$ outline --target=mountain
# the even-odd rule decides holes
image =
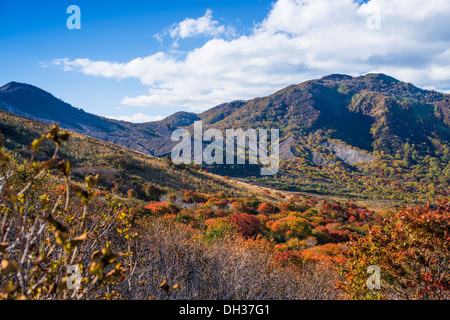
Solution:
[[[70,130],[110,142],[148,155],[163,156],[168,154],[176,143],[170,142],[171,131],[181,127],[188,127],[198,120],[203,120],[205,126],[222,129],[231,128],[279,128],[283,143],[281,157],[287,159],[307,153],[309,158],[317,164],[326,163],[312,149],[313,145],[301,142],[302,138],[314,134],[322,138],[339,140],[344,143],[326,142],[340,159],[350,164],[371,159],[364,152],[382,151],[393,154],[408,142],[421,152],[433,152],[444,142],[450,140],[450,96],[438,92],[424,90],[382,74],[369,74],[365,76],[355,77],[336,74],[290,86],[267,97],[253,99],[248,101],[236,101],[222,104],[200,114],[180,112],[160,121],[138,124],[104,118],[83,111],[64,102],[45,91],[31,85],[12,82],[0,88],[0,109],[19,115],[47,123],[55,122]],[[295,152],[300,146],[301,152]]]
[[[82,130],[93,133],[103,132],[105,135],[114,132],[115,129],[124,129],[103,118],[85,112],[81,109],[75,108],[43,90],[31,85],[14,82],[10,82],[0,88],[0,107],[4,110],[19,115],[47,123],[56,122],[69,129]]]
[[[191,129],[195,121],[202,120],[204,129],[215,128],[223,130],[231,128],[270,128],[279,129],[281,138],[280,149],[281,167],[277,176],[259,177],[258,168],[253,166],[206,166],[209,171],[219,174],[243,178],[256,184],[266,185],[281,189],[367,199],[371,198],[392,200],[419,201],[450,194],[450,96],[439,92],[421,89],[383,74],[369,74],[357,77],[334,74],[287,87],[271,95],[246,101],[235,101],[219,105],[200,114],[179,112],[160,121],[137,124],[103,118],[73,107],[50,94],[34,86],[12,82],[0,88],[0,109],[50,124],[54,121],[64,128],[125,147],[145,154],[161,157],[169,154],[176,143],[169,140],[174,129],[183,128]]]
[[[287,87],[269,96],[245,101],[237,101],[218,106],[198,115],[203,119],[205,128],[212,127],[221,129],[232,128],[278,128],[281,134],[280,156],[283,160],[276,176],[258,177],[254,170],[245,175],[229,166],[226,175],[243,177],[248,181],[284,190],[307,192],[358,199],[380,199],[402,201],[409,203],[423,202],[439,197],[450,195],[450,96],[439,92],[421,89],[383,74],[369,74],[357,77],[334,74]],[[224,168],[207,168],[213,172],[225,173]]]
[[[107,190],[111,190],[120,195],[126,195],[128,190],[132,189],[136,191],[140,199],[149,200],[147,192],[148,187],[169,191],[189,190],[194,192],[213,193],[221,192],[229,196],[249,196],[257,194],[266,199],[274,199],[261,193],[259,188],[223,178],[219,176],[204,172],[190,166],[178,166],[167,160],[145,155],[101,140],[77,133],[71,132],[69,141],[63,144],[59,152],[62,158],[69,160],[72,167],[72,180],[83,182],[86,174],[100,174],[99,186]],[[18,160],[31,158],[30,144],[35,139],[48,132],[50,128],[48,124],[16,115],[0,110],[0,132],[5,148],[14,154]],[[45,142],[34,157],[38,160],[48,159],[53,153],[54,149],[53,143]]]
[[[293,136],[295,141],[312,133],[316,133],[326,138],[342,140],[347,145],[367,151],[383,151],[393,154],[406,143],[414,144],[421,152],[431,152],[437,148],[436,143],[450,141],[450,96],[438,92],[419,89],[408,83],[401,82],[391,77],[381,74],[369,74],[361,77],[352,77],[345,75],[330,75],[317,80],[307,81],[298,85],[292,85],[267,97],[254,99],[246,102],[236,102],[232,104],[225,104],[198,115],[210,126],[220,128],[239,127],[243,128],[258,127],[271,127],[280,129],[283,137]]]
[[[109,119],[85,112],[84,110],[76,108],[45,91],[32,85],[14,82],[10,82],[0,88],[0,109],[12,113],[49,124],[56,123],[66,129],[106,141],[146,154],[160,156],[160,150],[171,150],[170,131],[171,126],[176,126],[189,124],[188,119],[194,114],[185,113],[181,113],[168,118],[161,122],[150,126],[137,124]],[[168,134],[170,139],[165,138]]]

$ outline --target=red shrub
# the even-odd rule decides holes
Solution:
[[[252,237],[262,232],[262,225],[260,220],[254,216],[246,213],[235,213],[231,215],[231,222],[237,227],[238,231],[244,235],[246,237]]]

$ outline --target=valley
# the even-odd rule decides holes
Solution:
[[[434,298],[448,298],[448,290],[440,287],[448,277],[438,272],[442,266],[428,259],[429,247],[445,262],[448,252],[447,244],[450,188],[449,104],[447,95],[419,89],[384,75],[368,75],[357,78],[340,75],[332,75],[286,88],[268,97],[223,104],[200,114],[178,113],[158,122],[135,124],[98,117],[64,103],[50,94],[29,85],[11,83],[0,88],[1,175],[2,199],[1,251],[4,256],[2,279],[14,281],[17,269],[25,276],[29,289],[20,284],[0,292],[0,298],[65,299],[336,299],[423,298],[432,294]],[[171,141],[171,131],[181,128],[193,133],[194,123],[200,119],[207,128],[225,129],[277,128],[281,134],[279,171],[273,176],[260,176],[261,164],[230,165],[175,164],[169,155],[175,143]],[[382,265],[388,284],[379,294],[364,287],[366,265]],[[76,261],[83,275],[83,292],[66,290],[61,276],[70,261]],[[435,275],[437,291],[424,291],[430,284],[412,273],[413,268],[422,268]],[[40,241],[41,245],[13,251],[15,234]],[[19,263],[24,250],[33,250],[26,265]]]

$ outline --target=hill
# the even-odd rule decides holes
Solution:
[[[448,242],[441,236],[448,233],[449,209],[448,200],[431,202],[437,198],[450,196],[450,149],[448,145],[448,107],[446,95],[416,88],[381,74],[355,78],[333,75],[287,88],[269,97],[223,104],[202,114],[178,113],[161,121],[137,125],[87,115],[84,125],[81,111],[65,104],[66,111],[74,113],[72,118],[56,115],[64,128],[80,124],[111,139],[128,138],[133,144],[141,128],[154,138],[148,140],[154,150],[165,150],[170,131],[179,127],[189,128],[195,120],[203,119],[207,127],[228,128],[280,128],[283,137],[281,170],[276,176],[258,177],[244,167],[225,166],[214,168],[223,174],[240,176],[245,182],[252,181],[254,185],[205,172],[201,166],[174,165],[169,158],[161,159],[72,131],[60,149],[58,139],[67,135],[59,133],[46,136],[57,144],[45,141],[35,154],[28,149],[31,142],[49,130],[50,125],[0,110],[0,129],[7,152],[0,147],[3,226],[0,231],[3,260],[0,282],[12,284],[0,289],[0,299],[42,299],[95,298],[162,299],[171,297],[177,299],[255,299],[418,298],[448,298],[448,275],[440,276],[442,266],[434,261],[448,261]],[[3,88],[2,106],[17,106],[10,110],[49,121],[55,111],[45,105],[57,99],[38,90],[28,97],[36,99],[36,110],[26,106],[34,101],[22,100],[8,91],[35,90],[15,84]],[[374,263],[387,272],[380,295],[366,292],[367,266]],[[68,256],[83,272],[83,293],[68,291],[66,279]],[[364,203],[379,204],[381,199],[413,204],[430,201],[427,205],[392,212],[374,211]],[[303,193],[321,193],[327,197],[306,196],[266,189],[262,185]],[[45,175],[47,164],[58,163],[59,174]],[[19,245],[24,239],[37,239],[42,245]],[[437,290],[428,292],[433,275]],[[59,157],[71,161],[71,171]],[[426,277],[410,270],[427,270]],[[107,128],[117,128],[117,132],[104,133]],[[421,253],[433,252],[431,259]],[[91,174],[100,173],[99,182]]]
[[[192,166],[177,166],[167,160],[149,156],[101,140],[77,133],[71,132],[71,138],[60,150],[61,157],[69,160],[72,164],[73,178],[82,180],[86,174],[100,173],[100,186],[108,190],[112,189],[119,195],[126,196],[128,190],[133,189],[137,192],[139,198],[146,200],[158,200],[163,191],[174,191],[187,190],[214,194],[220,192],[228,196],[247,196],[257,193],[255,188],[205,172],[200,171]],[[49,130],[50,126],[41,122],[15,115],[4,111],[0,111],[0,129],[6,148],[14,153],[16,158],[20,161],[31,157],[30,144],[33,140],[39,137],[45,132]],[[51,143],[43,145],[35,157],[45,159],[52,155],[53,149]],[[149,194],[150,189],[154,194]]]
[[[383,152],[393,155],[407,143],[420,153],[432,153],[445,145],[450,139],[450,96],[441,93],[424,90],[382,74],[370,74],[354,78],[346,75],[332,75],[290,86],[267,97],[253,99],[248,101],[236,101],[220,105],[200,114],[179,112],[161,121],[138,124],[108,119],[87,113],[64,102],[47,92],[31,85],[12,82],[0,88],[0,109],[32,119],[50,124],[55,121],[64,128],[123,146],[149,155],[162,156],[168,155],[174,144],[169,140],[173,130],[192,125],[194,121],[203,120],[207,126],[221,129],[232,128],[279,128],[283,140],[292,137],[286,151],[281,156],[285,159],[303,155],[299,152],[295,152],[296,147],[302,147],[314,164],[321,164],[320,159],[310,150],[311,144],[300,142],[301,138],[312,134],[325,138],[340,140],[356,151]],[[373,159],[357,152],[349,162],[343,157],[336,146],[329,144],[334,154],[344,162],[355,163],[359,160]]]
[[[382,74],[369,74],[364,76],[331,75],[288,87],[270,96],[220,105],[199,115],[204,120],[204,127],[225,128],[278,128],[281,134],[280,156],[282,160],[279,174],[273,177],[258,177],[257,171],[252,170],[246,175],[240,170],[227,169],[228,175],[242,177],[249,181],[285,190],[308,192],[359,199],[381,199],[411,202],[428,200],[436,197],[449,195],[450,169],[450,96],[438,92],[424,90]],[[219,167],[209,169],[223,174],[225,169]]]
[[[41,89],[28,84],[13,82],[0,87],[0,109],[12,113],[49,124],[54,122],[58,124],[63,128],[116,144],[149,155],[159,155],[158,150],[164,148],[166,141],[161,142],[161,137],[169,134],[167,126],[163,125],[143,126],[123,121],[109,119],[85,112],[83,109],[76,108]],[[171,125],[178,125],[177,121],[172,121]]]
[[[180,112],[160,121],[138,124],[102,118],[73,107],[42,90],[32,86],[12,82],[0,88],[0,109],[48,123],[57,122],[64,128],[113,143],[145,154],[161,157],[168,155],[176,143],[169,140],[174,129],[181,128],[192,129],[192,123],[202,119],[205,129],[211,127],[223,130],[230,128],[278,128],[281,134],[280,157],[282,161],[279,173],[272,177],[259,177],[258,166],[202,166],[216,174],[242,178],[253,183],[290,191],[303,192],[359,199],[421,201],[450,194],[448,186],[450,179],[450,97],[442,93],[421,89],[383,74],[369,74],[357,77],[334,74],[287,87],[269,96],[250,100],[225,103],[199,114]]]
[[[406,143],[413,144],[419,152],[433,152],[450,139],[450,96],[441,93],[419,89],[408,83],[404,83],[383,74],[369,74],[361,77],[352,77],[344,75],[330,75],[318,80],[312,80],[296,85],[290,86],[267,97],[218,106],[199,115],[203,120],[211,126],[222,128],[242,127],[240,128],[270,127],[279,128],[284,138],[290,135],[296,137],[316,133],[323,137],[342,140],[348,145],[367,151],[382,151],[395,155],[396,151]]]

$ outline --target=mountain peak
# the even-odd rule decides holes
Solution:
[[[178,127],[179,126],[188,126],[194,123],[195,121],[200,120],[199,116],[197,114],[183,111],[180,111],[158,122],[161,123],[166,124],[172,126]]]
[[[28,90],[26,91],[42,94],[48,95],[53,97],[53,95],[38,87],[29,84],[17,82],[16,81],[12,81],[0,87],[0,92],[6,93],[11,92],[18,90]]]
[[[354,78],[348,75],[342,74],[331,74],[326,76],[325,76],[320,79],[323,80],[330,80],[335,81],[346,80],[350,80]]]
[[[27,84],[13,81],[10,82],[6,84],[1,87],[0,86],[0,90],[9,90],[17,88],[29,87],[33,87],[32,86]]]
[[[378,82],[382,81],[388,83],[399,83],[400,81],[392,77],[382,73],[368,73],[368,74],[360,76],[356,78],[353,77],[349,75],[343,74],[332,74],[324,76],[319,80],[339,81],[356,79],[374,82]]]
[[[361,77],[362,79],[372,81],[383,81],[387,83],[399,83],[400,81],[392,77],[382,73],[369,73],[364,76]]]

